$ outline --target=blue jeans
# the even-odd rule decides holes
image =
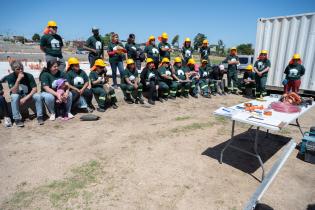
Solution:
[[[116,87],[117,83],[117,68],[118,68],[120,75],[120,79],[122,75],[124,71],[124,69],[123,62],[121,61],[119,62],[110,62],[111,70],[112,68],[112,73],[113,85],[115,85]]]
[[[55,108],[55,100],[56,102],[55,96],[50,93],[46,92],[41,92],[41,95],[44,100],[46,107],[47,105],[48,110],[51,114],[55,114],[56,113]],[[67,100],[66,107],[67,113],[69,113],[71,112],[72,100],[72,94],[69,90],[69,92]]]
[[[21,114],[20,113],[20,100],[22,97],[18,94],[11,94],[11,103],[12,115],[14,120],[21,120],[22,118]],[[42,97],[39,93],[35,93],[32,97],[32,99],[35,102],[36,112],[37,117],[42,117],[43,115],[43,110]],[[25,105],[25,106],[29,106],[31,101],[31,100],[28,100]]]

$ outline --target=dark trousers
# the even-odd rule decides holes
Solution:
[[[0,95],[0,114],[4,116],[4,117],[8,117],[10,116],[7,103],[4,96]]]
[[[86,88],[83,93],[82,95],[86,101],[89,107],[90,106],[91,106],[92,103],[93,93],[91,89]],[[75,105],[79,99],[80,98],[80,94],[77,91],[71,90],[72,96],[72,100],[73,98],[72,104]]]

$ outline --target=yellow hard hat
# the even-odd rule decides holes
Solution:
[[[161,63],[169,63],[171,61],[169,59],[165,57],[165,58],[162,59]]]
[[[187,63],[187,65],[194,65],[196,63],[194,59],[192,58],[190,58]]]
[[[135,63],[133,59],[127,59],[126,63],[128,64],[126,65],[133,64]]]
[[[185,41],[186,42],[191,42],[190,38],[186,38]]]
[[[203,43],[204,44],[208,44],[208,40],[207,39],[203,40],[202,44]]]
[[[182,61],[180,57],[175,57],[174,59],[174,63],[181,63]]]
[[[261,49],[260,54],[267,54],[268,53],[267,50],[262,50]]]
[[[202,60],[202,63],[208,63],[208,60],[204,60],[206,59]]]
[[[155,38],[152,34],[149,38],[149,41],[154,40],[155,40]]]
[[[149,63],[151,63],[155,61],[151,58],[147,58],[146,61],[147,65]]]
[[[301,59],[300,54],[297,53],[293,55],[293,59]]]
[[[79,60],[78,59],[74,57],[70,57],[68,60],[68,64],[69,66],[75,64],[79,64]]]
[[[230,51],[234,50],[237,51],[237,48],[236,47],[232,47],[230,50]]]
[[[253,70],[253,66],[252,65],[248,65],[248,67],[247,65],[245,69],[248,70],[252,71]]]
[[[161,37],[165,39],[168,39],[168,34],[165,32],[163,32]]]
[[[49,21],[47,25],[47,27],[57,27],[57,23],[54,21]]]
[[[96,66],[103,67],[107,66],[107,65],[102,59],[99,59],[95,60],[93,67],[92,66],[91,70],[95,70],[96,68]]]

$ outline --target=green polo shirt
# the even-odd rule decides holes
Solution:
[[[62,50],[61,50],[63,46],[63,42],[61,37],[57,34],[46,34],[41,37],[40,44],[41,47],[45,47],[45,51],[46,55],[50,55],[50,56],[62,58]]]

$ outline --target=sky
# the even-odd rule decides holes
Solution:
[[[171,40],[177,33],[180,37],[180,44],[187,37],[193,38],[197,33],[205,33],[211,45],[216,43],[221,38],[227,47],[235,46],[244,43],[250,43],[255,44],[257,18],[272,17],[315,12],[315,1],[311,0],[300,0],[296,1],[290,0],[227,0],[223,1],[199,0],[192,1],[168,0],[149,1],[141,0],[135,0],[131,1],[123,0],[109,1],[95,0],[91,1],[83,0],[40,0],[25,1],[19,0],[5,0],[0,2],[0,34],[5,35],[23,35],[30,39],[35,32],[41,34],[49,20],[55,20],[58,25],[58,33],[67,40],[71,40],[75,39],[86,40],[90,35],[92,26],[98,26],[102,35],[109,32],[115,32],[119,34],[121,39],[126,39],[130,33],[134,33],[138,42],[145,42],[150,35],[159,36],[163,32],[167,32]]]

